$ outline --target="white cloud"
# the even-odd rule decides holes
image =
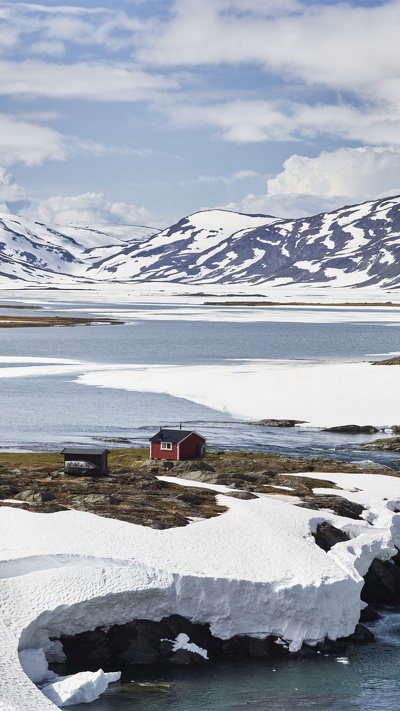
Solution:
[[[298,102],[255,100],[241,100],[202,106],[176,102],[166,106],[166,111],[174,124],[191,127],[202,126],[210,126],[216,129],[223,140],[239,143],[246,143],[272,141],[288,141],[313,140],[318,136],[333,137],[348,141],[355,141],[378,144],[400,143],[400,100],[398,112],[372,104],[367,107],[342,104],[317,103],[313,105]]]
[[[360,91],[390,77],[397,79],[400,72],[400,57],[397,46],[400,6],[399,0],[388,0],[376,6],[362,7],[343,2],[337,2],[332,4],[291,2],[264,2],[237,0],[175,0],[170,20],[158,26],[158,30],[144,36],[144,45],[139,56],[147,62],[162,65],[192,65],[252,63],[289,78],[342,90]]]
[[[42,55],[47,55],[50,57],[57,57],[63,55],[65,52],[65,46],[62,42],[53,40],[44,40],[35,42],[31,45],[31,49],[32,53]]]
[[[60,133],[51,128],[16,119],[11,116],[0,114],[0,162],[4,164],[9,165],[19,162],[31,166],[40,164],[47,160],[65,160],[68,151],[66,140]]]
[[[0,167],[0,211],[5,212],[12,212],[15,207],[18,209],[25,203],[26,195],[24,188],[17,184],[14,177],[7,169]]]
[[[61,99],[71,99],[78,98],[85,101],[123,102],[153,100],[160,94],[179,87],[179,78],[175,75],[165,76],[161,74],[152,74],[128,63],[113,63],[104,61],[78,62],[74,64],[51,64],[37,60],[27,60],[22,62],[4,61],[0,62],[0,95],[7,95],[29,97],[49,97]]]
[[[108,9],[100,6],[91,8],[76,5],[68,7],[67,5],[46,6],[42,4],[3,0],[1,12],[2,28],[0,32],[0,48],[14,48],[17,53],[23,47],[25,53],[36,52],[40,45],[53,42],[61,45],[64,51],[68,45],[81,45],[104,48],[111,51],[132,47],[134,35],[139,30],[144,31],[149,23],[135,16],[131,17],[118,9]]]
[[[240,201],[223,206],[229,209],[252,213],[261,213],[285,217],[298,217],[336,209],[349,202],[356,203],[389,195],[400,194],[400,148],[384,148],[367,146],[353,149],[345,148],[330,152],[323,152],[316,158],[293,155],[284,162],[283,171],[267,181],[267,192],[263,195],[249,194]]]
[[[363,200],[390,193],[395,191],[400,193],[400,149],[386,148],[366,146],[354,149],[344,148],[331,152],[324,152],[315,158],[293,155],[283,163],[284,170],[273,178],[267,181],[268,195],[296,194],[303,195],[318,195],[325,198],[334,198],[346,196],[352,199]]]
[[[33,202],[21,213],[26,217],[49,224],[70,225],[68,224],[81,225],[108,224],[106,223],[131,225],[136,224],[155,227],[164,227],[166,222],[146,208],[122,202],[110,202],[103,193],[88,192],[80,195],[72,196],[53,196],[47,199]]]
[[[251,170],[239,170],[234,172],[228,176],[224,176],[200,175],[198,179],[200,183],[222,183],[228,185],[232,184],[239,181],[243,181],[251,179],[260,177],[260,175],[257,171]]]
[[[22,163],[28,166],[42,165],[46,160],[65,161],[71,156],[84,154],[96,157],[103,157],[109,155],[136,155],[142,157],[146,157],[153,154],[150,149],[136,149],[129,146],[121,147],[110,145],[104,145],[92,140],[84,140],[72,135],[64,135],[50,127],[41,125],[41,121],[50,121],[59,118],[58,114],[50,112],[35,112],[31,114],[27,113],[21,116],[16,116],[0,114],[0,163],[7,165]]]

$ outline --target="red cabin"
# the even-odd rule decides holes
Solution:
[[[204,456],[206,448],[205,444],[207,440],[195,432],[179,429],[177,430],[161,428],[157,434],[150,438],[150,459],[184,460],[196,458]]]

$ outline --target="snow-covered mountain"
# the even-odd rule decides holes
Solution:
[[[248,215],[221,210],[202,211],[185,218],[162,232],[142,227],[112,227],[109,231],[79,227],[55,228],[9,215],[0,215],[0,281],[12,279],[38,283],[74,281],[167,281],[185,283],[256,283],[271,282],[278,284],[307,283],[329,283],[346,286],[400,286],[400,197],[390,197],[300,219],[284,219],[261,215]]]

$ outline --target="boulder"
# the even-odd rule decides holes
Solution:
[[[375,427],[371,425],[361,425],[350,424],[346,425],[342,425],[326,428],[322,431],[337,433],[356,434],[373,434],[378,432],[379,430]]]
[[[42,503],[55,500],[56,497],[51,492],[44,490],[28,489],[21,492],[15,496],[16,499],[30,503]]]
[[[367,443],[360,445],[363,450],[378,451],[391,451],[400,452],[400,437],[396,436],[398,437],[393,437],[378,439],[373,442]]]
[[[306,421],[302,421],[293,419],[262,419],[262,420],[251,422],[248,424],[257,425],[272,427],[294,427],[298,424],[302,424]]]

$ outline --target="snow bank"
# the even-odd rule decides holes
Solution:
[[[396,366],[376,367],[367,362],[330,362],[282,360],[241,360],[213,365],[184,365],[108,364],[58,359],[44,359],[0,358],[0,364],[8,363],[0,368],[0,378],[44,377],[61,374],[70,375],[78,383],[92,387],[111,388],[137,392],[158,392],[189,400],[213,409],[226,412],[241,419],[289,418],[307,422],[310,426],[325,427],[343,424],[371,424],[381,428],[397,423],[400,394],[400,380]]]
[[[261,638],[273,633],[286,641],[294,652],[305,641],[315,643],[327,636],[333,639],[351,634],[358,620],[361,608],[360,593],[363,583],[361,575],[374,557],[387,558],[394,553],[393,535],[399,536],[398,512],[399,481],[396,477],[316,475],[320,478],[335,479],[341,488],[330,490],[366,506],[366,521],[354,521],[325,512],[310,511],[268,495],[247,502],[218,494],[218,500],[230,509],[223,515],[182,528],[160,531],[77,511],[40,514],[4,507],[0,509],[1,542],[0,546],[0,633],[3,644],[0,652],[1,708],[14,711],[54,709],[54,705],[23,673],[17,652],[35,648],[54,653],[52,638],[140,618],[158,620],[175,613],[200,623],[210,623],[211,633],[225,640],[239,633]],[[324,519],[350,532],[352,539],[345,547],[338,543],[328,555],[315,544],[311,531]],[[190,641],[179,636],[174,643],[189,646]],[[42,661],[30,662],[33,676]]]
[[[107,688],[109,684],[118,681],[121,675],[120,672],[111,673],[113,672],[105,673],[101,669],[96,672],[81,672],[71,676],[59,679],[52,683],[42,687],[42,693],[51,701],[58,706],[61,707],[84,703],[89,703],[97,699]]]
[[[48,662],[42,648],[37,649],[22,649],[19,654],[19,660],[23,670],[29,679],[36,684],[40,684],[41,691],[47,698],[59,707],[82,703],[89,703],[97,699],[107,688],[109,684],[118,681],[121,676],[121,672],[105,673],[101,670],[94,672],[82,672],[64,677],[59,676],[48,669]]]
[[[311,426],[326,427],[349,423],[360,424],[370,424],[380,427],[389,426],[397,422],[400,396],[400,380],[396,367],[378,367],[365,363],[298,361],[251,360],[221,365],[179,366],[171,365],[155,366],[137,365],[126,368],[93,370],[77,377],[77,383],[105,388],[116,388],[130,391],[159,392],[186,399],[217,410],[226,411],[237,417],[255,420],[266,418],[289,418],[307,422]]]

